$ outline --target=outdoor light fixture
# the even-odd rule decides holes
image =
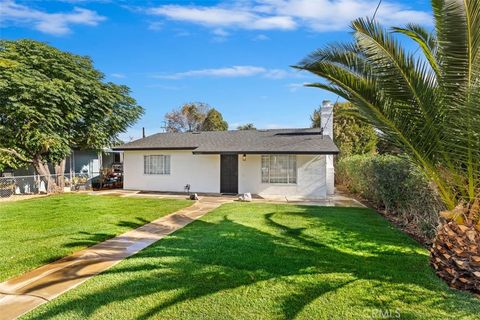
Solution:
[[[243,154],[242,160],[245,161],[246,161],[246,154]]]

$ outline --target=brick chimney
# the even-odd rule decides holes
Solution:
[[[328,100],[324,100],[322,103],[321,112],[321,126],[323,129],[323,135],[329,136],[333,141],[333,116],[334,116],[333,112],[334,106],[332,102]],[[326,177],[327,191],[327,195],[333,195],[335,191],[334,188],[334,160],[333,155],[326,155]]]

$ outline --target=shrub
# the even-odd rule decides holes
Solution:
[[[438,213],[444,208],[434,188],[414,164],[405,158],[391,155],[356,155],[338,160],[336,172],[337,182],[347,188],[350,192],[355,193],[372,203],[375,207],[395,217],[407,227],[422,237],[432,238],[438,223]]]

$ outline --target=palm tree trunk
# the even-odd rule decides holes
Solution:
[[[445,223],[439,228],[431,249],[431,254],[430,261],[438,276],[445,280],[451,287],[462,290],[467,290],[476,293],[480,293],[480,230],[473,223],[467,224],[458,223],[454,221],[450,221]]]

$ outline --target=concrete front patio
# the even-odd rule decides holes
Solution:
[[[252,195],[253,199],[252,200],[253,203],[271,203],[288,204],[303,205],[326,206],[351,207],[366,207],[362,203],[340,192],[338,192],[333,195],[329,196],[325,199],[307,199],[299,197],[290,197],[278,196],[260,197],[256,195]],[[187,195],[184,193],[160,192],[147,192],[132,190],[124,190],[118,189],[116,190],[110,190],[90,192],[91,195],[114,195],[124,197],[143,197],[166,198],[186,199]],[[217,194],[205,194],[199,193],[198,195],[200,199],[224,199],[234,201],[238,200],[238,196]]]

